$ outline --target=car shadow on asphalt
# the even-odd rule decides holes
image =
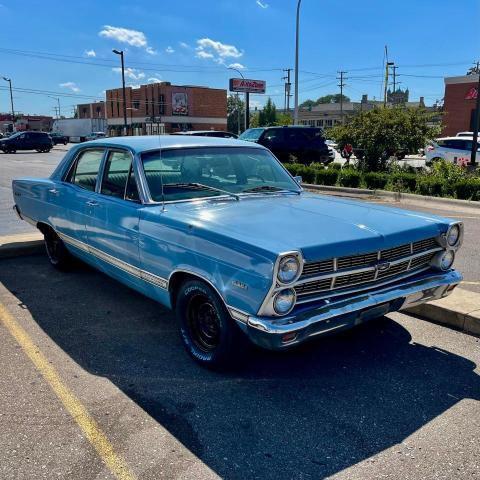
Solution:
[[[76,362],[89,373],[107,378],[221,477],[232,479],[260,478],[264,479],[325,478],[398,443],[463,399],[472,398],[479,399],[480,377],[474,372],[475,364],[469,360],[438,348],[412,343],[409,332],[395,321],[384,318],[335,336],[319,339],[291,352],[273,353],[253,349],[235,370],[228,373],[211,372],[196,365],[183,350],[172,314],[156,303],[83,265],[69,273],[60,273],[51,268],[43,255],[2,261],[0,280],[30,312],[35,322]]]

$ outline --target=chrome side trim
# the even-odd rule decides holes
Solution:
[[[168,289],[168,280],[164,278],[134,266],[83,242],[62,233],[57,233],[60,238],[66,243],[94,256],[107,263],[137,278],[166,290]]]

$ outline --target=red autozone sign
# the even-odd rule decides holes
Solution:
[[[264,94],[266,90],[266,81],[261,80],[257,80],[237,78],[231,78],[229,82],[229,90],[233,92],[240,92],[257,93]]]

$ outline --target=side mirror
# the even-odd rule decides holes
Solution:
[[[303,181],[301,176],[295,176],[293,177],[296,182],[300,185],[301,185]]]

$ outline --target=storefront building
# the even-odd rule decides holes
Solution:
[[[478,93],[478,75],[473,74],[464,76],[448,77],[444,79],[445,83],[444,114],[442,124],[442,134],[445,136],[455,136],[458,132],[467,131],[473,131],[474,120],[475,114],[476,100]]]
[[[142,85],[138,88],[126,87],[127,122],[128,130],[135,135],[144,135],[166,133],[191,130],[226,130],[227,122],[227,91],[223,89],[217,89],[193,86],[178,86],[172,85],[168,82]],[[121,135],[124,128],[123,94],[122,88],[106,90],[106,109],[108,125],[110,135]]]

